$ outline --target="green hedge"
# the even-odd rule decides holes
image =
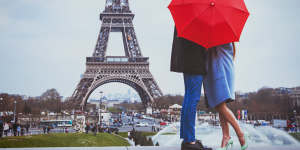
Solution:
[[[289,134],[299,141],[300,143],[300,133],[289,133]]]

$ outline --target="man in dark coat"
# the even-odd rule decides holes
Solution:
[[[199,102],[201,94],[201,87],[203,82],[203,78],[206,74],[206,62],[207,52],[205,48],[193,42],[177,36],[177,32],[175,27],[173,41],[171,59],[171,68],[170,66],[171,71],[176,72],[183,73],[184,78],[185,90],[185,95],[183,103],[183,107],[181,111],[180,136],[183,140],[181,147],[182,150],[208,150],[212,148],[207,148],[203,146],[200,140],[195,140],[195,129],[196,107],[198,102]]]
[[[17,132],[18,124],[14,122],[13,125],[13,130],[14,136],[17,136]]]
[[[4,125],[4,123],[1,116],[0,118],[0,139],[2,137],[3,133]]]
[[[26,134],[29,134],[29,128],[30,126],[28,122],[25,127],[26,129]]]
[[[46,126],[43,126],[43,133],[46,134]]]

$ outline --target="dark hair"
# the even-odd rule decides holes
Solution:
[[[235,58],[236,52],[236,47],[234,42],[232,42],[233,46],[233,58]]]

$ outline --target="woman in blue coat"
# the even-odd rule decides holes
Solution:
[[[222,128],[222,132],[223,134],[221,146],[218,150],[227,150],[229,146],[233,145],[233,141],[230,136],[229,131],[229,124],[233,127],[240,142],[241,146],[241,150],[247,149],[248,145],[248,134],[244,134],[244,133],[240,127],[239,124],[231,110],[227,107],[227,103],[234,101],[235,97],[234,86],[234,65],[233,61],[235,56],[235,47],[233,42],[226,44],[210,48],[208,50],[206,65],[207,73],[204,79],[204,86],[206,98],[208,103],[209,107],[214,108],[219,112],[220,123]]]

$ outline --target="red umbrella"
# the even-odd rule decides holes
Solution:
[[[243,0],[173,0],[168,7],[173,17],[178,34],[178,36],[187,39],[205,47],[208,48],[236,41],[239,41],[241,33],[248,17],[249,13]]]

